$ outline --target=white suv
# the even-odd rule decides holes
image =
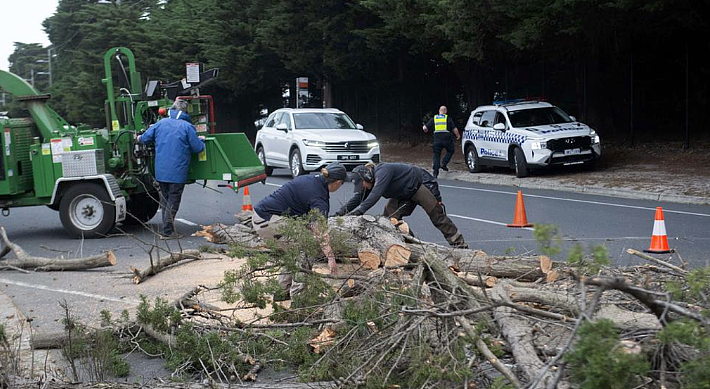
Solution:
[[[289,168],[294,178],[307,172],[316,170],[332,162],[340,162],[349,169],[370,162],[380,162],[380,148],[375,136],[364,131],[362,126],[353,122],[350,117],[340,110],[311,108],[299,109],[283,108],[275,111],[268,117],[263,127],[257,132],[255,144],[256,153],[269,176],[278,167]]]
[[[568,115],[561,109],[545,102],[529,101],[516,101],[496,105],[480,106],[471,113],[462,136],[462,149],[470,172],[480,172],[483,166],[505,166],[514,168],[517,177],[526,177],[531,169],[555,165],[587,164],[590,168],[602,153],[600,139],[595,130]]]

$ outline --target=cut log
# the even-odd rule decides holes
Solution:
[[[193,235],[203,237],[210,242],[217,244],[239,244],[251,248],[258,248],[264,246],[264,242],[256,235],[251,227],[243,224],[229,225],[218,223],[206,226],[202,226],[203,229],[194,233]]]
[[[380,266],[382,261],[382,257],[381,252],[377,249],[373,247],[367,242],[363,242],[361,246],[358,250],[358,257],[361,265],[366,269],[372,270],[376,269]]]
[[[398,244],[392,244],[387,250],[385,256],[385,260],[384,267],[394,267],[403,265],[409,262],[410,257],[412,252],[406,247],[402,245]]]
[[[0,261],[0,266],[16,267],[22,269],[33,269],[37,271],[60,271],[83,270],[102,267],[113,266],[117,263],[115,255],[112,251],[97,255],[88,257],[70,259],[38,257],[27,254],[22,247],[10,241],[3,226],[0,230],[5,247],[2,252],[4,256],[10,251],[14,252],[16,258]]]
[[[194,259],[198,260],[201,259],[201,254],[199,250],[185,250],[184,252],[176,253],[172,253],[168,256],[163,258],[159,258],[156,262],[143,269],[138,269],[132,266],[130,268],[134,275],[133,280],[133,284],[138,284],[145,280],[145,279],[162,271],[166,268],[178,262],[188,259]]]

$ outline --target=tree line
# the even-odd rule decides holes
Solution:
[[[399,139],[425,139],[419,128],[444,103],[461,128],[473,107],[491,103],[496,92],[511,98],[544,98],[597,129],[606,138],[633,142],[655,140],[674,141],[707,140],[708,117],[703,112],[708,103],[710,67],[701,60],[710,50],[708,20],[710,2],[685,0],[369,0],[115,0],[60,0],[55,13],[43,22],[52,45],[53,82],[51,88],[43,78],[38,87],[52,93],[51,105],[69,121],[105,126],[102,54],[112,46],[128,46],[135,54],[141,75],[171,81],[184,77],[186,62],[201,62],[220,69],[220,77],[208,92],[216,97],[219,130],[255,133],[254,123],[264,111],[295,104],[295,77],[309,77],[313,105],[339,107],[377,136]],[[10,59],[12,71],[27,78],[39,57],[46,58],[46,48],[20,42]],[[284,90],[291,89],[290,98],[284,99]]]

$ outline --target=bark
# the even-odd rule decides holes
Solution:
[[[8,238],[4,226],[0,230],[5,247],[0,254],[1,258],[11,251],[15,253],[16,258],[0,261],[0,266],[16,267],[22,269],[33,269],[37,271],[62,271],[83,270],[101,267],[114,266],[116,262],[115,254],[111,251],[93,256],[73,259],[52,258],[38,257],[27,254],[21,246],[11,242]]]
[[[130,268],[134,275],[133,280],[133,284],[139,284],[149,277],[158,273],[170,266],[178,262],[188,259],[194,259],[198,260],[202,258],[199,250],[185,250],[184,252],[178,253],[172,253],[168,256],[159,259],[154,263],[143,269],[138,269],[131,266]]]
[[[534,379],[542,368],[544,364],[538,356],[533,342],[533,338],[530,323],[518,315],[515,315],[513,309],[505,307],[498,307],[494,309],[494,317],[503,335],[506,339],[518,366],[523,372],[526,377],[526,382]],[[497,299],[504,301],[510,301],[505,283],[500,283],[492,290],[492,296]],[[546,387],[555,378],[549,373],[541,379],[542,387]]]

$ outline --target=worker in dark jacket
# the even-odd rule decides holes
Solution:
[[[432,222],[442,233],[451,246],[459,248],[467,248],[465,241],[455,225],[445,214],[437,184],[433,177],[418,167],[412,165],[397,163],[384,163],[376,164],[369,163],[358,167],[353,170],[355,194],[335,215],[362,215],[379,201],[381,197],[390,199],[385,207],[384,215],[389,217],[400,218],[411,215],[417,205],[422,206]],[[438,196],[433,195],[432,191],[436,192]]]
[[[320,170],[322,174],[300,176],[288,182],[267,197],[260,201],[254,208],[252,223],[255,231],[263,239],[278,237],[278,228],[283,222],[282,216],[302,216],[315,209],[327,218],[330,208],[329,203],[330,193],[337,191],[342,185],[347,176],[346,168],[341,163],[333,163]],[[328,261],[331,274],[337,274],[337,267],[327,231],[318,231],[315,225],[309,227],[320,241],[322,250]],[[283,288],[290,291],[291,295],[297,293],[303,286],[299,283],[294,282],[291,274],[280,275],[279,281]]]
[[[434,177],[438,177],[440,166],[443,171],[448,171],[448,164],[453,155],[455,148],[452,133],[458,142],[460,139],[459,131],[451,118],[447,114],[447,107],[442,105],[439,109],[439,114],[430,119],[428,123],[423,126],[423,131],[426,133],[433,129],[433,141],[432,145],[433,157],[433,173]],[[441,151],[446,148],[446,153],[442,161],[441,159]]]
[[[162,119],[152,126],[144,133],[137,138],[138,142],[145,144],[155,143],[155,177],[159,184],[160,190],[160,204],[162,211],[163,228],[161,238],[166,239],[174,239],[182,236],[174,230],[174,221],[180,205],[182,195],[187,179],[191,155],[199,153],[204,150],[204,142],[198,135],[187,112],[188,104],[186,100],[176,100],[168,113],[168,117]]]

